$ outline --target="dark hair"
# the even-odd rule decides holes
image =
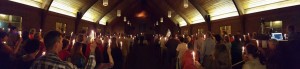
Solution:
[[[9,30],[14,30],[18,28],[14,26],[8,27],[11,29]]]
[[[9,34],[7,34],[7,33],[2,31],[1,33],[0,31],[0,38],[2,39]]]
[[[31,40],[27,40],[24,45],[24,50],[26,54],[30,54],[35,52],[39,50],[40,45],[40,41],[37,39],[33,39]]]
[[[84,35],[82,34],[80,34],[77,36],[78,42],[82,42],[84,39]]]
[[[180,36],[179,38],[180,42],[184,42],[185,39],[184,38]]]
[[[62,49],[66,49],[64,48],[68,47],[69,43],[69,40],[65,39],[63,39],[63,44]]]
[[[60,38],[62,34],[58,31],[51,31],[49,32],[45,35],[44,40],[45,46],[47,50],[52,49],[52,48],[57,41],[59,41]]]
[[[223,40],[222,39],[221,35],[217,34],[216,33],[215,38],[218,44],[219,43]]]
[[[257,47],[258,46],[256,46],[252,44],[247,44],[246,48],[247,54],[251,54],[254,58],[259,58],[261,64],[264,64],[265,59],[264,58],[262,55],[261,53],[260,55],[260,52]]]

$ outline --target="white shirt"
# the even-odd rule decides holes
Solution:
[[[182,43],[178,44],[178,45],[176,49],[179,53],[178,54],[178,58],[181,58],[185,51],[188,50],[187,44],[185,43]]]

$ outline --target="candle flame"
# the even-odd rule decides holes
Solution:
[[[19,31],[19,36],[22,37],[22,31]]]

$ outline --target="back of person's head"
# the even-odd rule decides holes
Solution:
[[[288,28],[288,32],[295,32],[295,27],[293,25],[289,25]]]
[[[4,39],[4,36],[5,38],[8,34],[7,33],[2,31],[1,33],[0,31],[0,39]]]
[[[216,33],[215,38],[218,43],[221,43],[222,42],[222,38],[221,35],[217,34]]]
[[[76,55],[82,54],[82,50],[83,44],[79,42],[76,42],[73,47],[74,47],[73,51],[74,49],[74,55],[75,55],[78,54]]]
[[[35,34],[36,33],[36,29],[32,28],[31,28],[29,32],[29,34]]]
[[[24,45],[24,48],[23,48],[26,54],[36,53],[39,49],[40,45],[40,41],[37,39],[33,39],[31,40],[27,40]]]
[[[82,34],[79,34],[77,37],[77,41],[80,42],[84,41],[84,37],[86,37]]]
[[[61,39],[61,35],[63,35],[58,31],[51,31],[47,33],[44,38],[44,41],[46,49],[49,50],[53,48],[55,43],[59,41]]]
[[[69,44],[69,40],[65,39],[63,39],[63,44],[62,49],[63,49],[67,48]]]
[[[234,41],[236,42],[240,42],[240,39],[239,41],[240,37],[239,35],[234,35]]]
[[[229,36],[224,36],[224,41],[226,42],[230,42]]]
[[[248,55],[252,55],[255,59],[256,58],[260,55],[258,54],[259,52],[257,46],[256,46],[252,44],[247,44],[246,49]]]
[[[180,42],[184,42],[185,40],[186,39],[180,36],[179,38]]]

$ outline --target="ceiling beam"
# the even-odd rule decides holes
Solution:
[[[242,5],[240,0],[232,0],[240,16],[245,14],[245,11],[243,5]]]
[[[47,11],[48,11],[50,7],[53,2],[53,0],[45,0],[43,4],[43,9]]]
[[[171,6],[171,4],[165,0],[163,0],[163,4],[164,2],[168,8],[169,6],[171,10],[173,10],[178,13],[180,17],[182,17],[186,22],[188,26],[189,24],[190,26],[191,22],[184,14],[180,12],[181,11],[175,8],[177,7]]]
[[[103,15],[102,14],[96,22],[99,23],[99,21],[111,12],[114,12],[112,11],[118,7],[123,6],[125,6],[122,4],[126,4],[128,1],[121,0],[119,1],[106,11],[105,11]]]
[[[206,11],[204,10],[206,9],[202,8],[200,4],[197,3],[199,3],[198,0],[189,0],[189,2],[197,9],[195,10],[199,10],[198,11],[202,16],[205,20],[207,22],[208,22],[207,19],[208,21],[207,16],[208,15],[210,14]]]
[[[78,12],[81,13],[82,16],[78,18],[80,18],[80,20],[83,16],[88,10],[89,9],[96,3],[97,3],[98,0],[89,0],[89,2],[87,4],[80,8]]]

